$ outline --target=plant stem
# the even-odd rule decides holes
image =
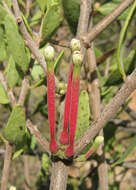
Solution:
[[[51,173],[51,179],[50,190],[66,190],[67,182],[68,175],[69,169],[69,167],[65,165],[62,161],[57,161],[59,162],[53,162]]]
[[[8,144],[10,143],[6,142],[6,149],[4,161],[4,166],[2,174],[1,186],[1,190],[7,190],[8,184],[8,180],[10,167],[12,152],[12,146]]]

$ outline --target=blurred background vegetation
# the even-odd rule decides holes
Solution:
[[[13,9],[11,0],[0,1],[0,70],[4,71],[4,74],[10,88],[14,93],[15,97],[19,97],[22,80],[29,67],[31,75],[30,80],[30,87],[25,102],[26,114],[27,118],[31,119],[33,123],[37,125],[41,133],[49,140],[50,138],[49,131],[46,86],[46,79],[42,68],[37,61],[34,60],[29,50],[24,46],[24,41],[18,28],[12,17],[8,15],[7,11],[4,5],[5,2],[11,12]],[[62,0],[62,2],[58,0],[38,0],[34,1],[30,0],[18,0],[22,16],[28,31],[36,41],[42,54],[45,46],[49,43],[54,46],[56,53],[56,62],[55,73],[60,82],[67,82],[68,73],[71,56],[71,52],[68,46],[76,31],[79,13],[79,0]],[[110,190],[136,190],[136,136],[136,91],[134,91],[131,96],[111,120],[104,128],[105,150],[106,159],[108,164],[109,186]],[[122,75],[120,73],[117,63],[117,55],[118,45],[122,30],[130,12],[131,6],[100,34],[94,41],[97,64],[97,74],[100,82],[101,102],[102,109],[106,104],[110,102],[123,83]],[[17,190],[30,189],[36,189],[40,190],[49,188],[51,163],[49,157],[37,142],[34,136],[31,136],[28,131],[29,138],[27,151],[23,146],[23,155],[22,151],[20,155],[16,148],[14,148],[13,159],[11,163],[8,187],[15,186]],[[99,164],[99,158],[97,154],[93,154],[86,162],[74,162],[70,169],[67,190],[88,189],[94,190],[98,188],[98,179],[97,168]],[[121,45],[123,52],[121,57],[126,75],[130,74],[136,66],[136,53],[135,49],[136,45],[136,28],[135,11],[133,16],[125,33],[124,39]],[[93,5],[94,25],[96,24],[113,10],[123,0],[103,0],[97,1],[95,0]],[[2,137],[4,133],[4,129],[7,124],[12,108],[0,82],[0,133]],[[59,105],[64,100],[66,89],[63,92],[56,90],[56,127],[59,122]],[[87,90],[87,74],[90,70],[87,64],[82,68],[80,86],[81,90]],[[2,172],[4,160],[5,149],[5,145],[1,137],[0,142],[0,179],[2,176]],[[24,165],[24,154],[27,160],[30,180],[26,185]],[[89,117],[90,124],[94,118]]]

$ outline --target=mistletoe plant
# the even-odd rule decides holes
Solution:
[[[61,157],[69,157],[74,156],[74,141],[76,133],[76,129],[78,116],[78,107],[79,97],[80,77],[80,73],[83,60],[83,57],[80,51],[80,41],[76,39],[72,39],[70,46],[73,53],[72,54],[72,62],[70,66],[70,69],[68,79],[67,91],[65,100],[64,117],[64,122],[63,129],[61,133],[60,138],[59,140],[62,145],[69,145],[66,147],[64,152],[64,146],[60,146],[60,154],[55,154],[59,156],[61,154]],[[54,153],[58,152],[59,148],[57,143],[55,139],[55,89],[54,68],[54,51],[53,47],[49,46],[45,48],[45,59],[47,63],[47,92],[48,110],[48,114],[50,130],[50,134],[51,138],[50,143],[50,150],[53,154]],[[97,137],[93,145],[86,155],[81,156],[79,159],[81,160],[87,159],[98,147],[103,141],[103,137]],[[63,150],[64,154],[62,154]],[[85,126],[80,126],[83,127]]]

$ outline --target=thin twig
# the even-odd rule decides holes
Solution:
[[[91,46],[88,50],[88,59],[90,71],[91,88],[90,97],[92,105],[92,107],[91,105],[93,118],[95,120],[99,117],[101,110],[100,98],[99,81],[96,72],[97,67],[96,63],[96,59],[94,49],[94,45],[92,41]],[[100,158],[100,163],[98,167],[99,184],[99,188],[102,190],[108,190],[108,173],[107,166],[104,153],[104,143],[102,143],[99,147],[97,152]],[[91,18],[91,22],[90,25],[89,30],[91,30],[93,24]],[[101,131],[99,133],[100,136],[103,136],[103,129],[101,129]]]
[[[89,22],[89,18],[91,11],[91,5],[90,0],[80,0],[80,16],[78,22],[77,32],[76,37],[80,39],[82,38],[82,36],[87,34]],[[81,43],[82,44],[81,51],[81,52],[84,56],[86,52],[86,47],[83,47],[85,46]]]
[[[8,96],[10,101],[13,106],[16,104],[16,100],[13,93],[9,88],[3,73],[2,72],[1,70],[0,72],[0,80]]]
[[[2,0],[2,3],[5,9],[11,17],[15,20],[15,17],[11,10],[10,10],[8,6],[4,0]]]
[[[76,36],[80,39],[81,36],[86,35],[88,28],[88,23],[91,10],[91,5],[90,0],[80,0],[80,15],[78,23],[77,32]]]
[[[46,152],[50,153],[49,147],[49,143],[48,142],[41,134],[36,126],[32,124],[32,123],[28,118],[26,122],[28,129],[29,127],[30,132],[35,136],[37,140],[42,146]]]
[[[32,0],[27,0],[26,3],[26,15],[29,16],[32,2]]]
[[[86,47],[89,47],[90,46],[90,42],[92,41],[110,24],[126,9],[135,1],[133,0],[123,0],[125,1],[121,1],[123,2],[121,3],[107,16],[103,19],[97,24],[92,29],[88,34],[83,36],[81,39]]]
[[[24,169],[25,183],[25,188],[26,190],[30,190],[29,186],[30,188],[30,180],[29,167],[29,156],[28,155],[24,155],[23,157],[24,163]]]
[[[47,71],[47,68],[46,63],[43,56],[40,53],[38,49],[38,47],[36,43],[29,34],[22,19],[20,12],[19,6],[17,0],[12,0],[13,8],[16,16],[16,20],[20,28],[22,34],[25,41],[25,43],[29,48],[32,53],[43,68],[46,75]],[[55,78],[55,83],[57,88],[59,86],[59,82],[57,78]]]
[[[12,146],[8,144],[10,143],[6,142],[6,150],[4,160],[4,166],[2,174],[1,186],[1,190],[7,190],[8,186],[8,179],[9,175],[10,165],[12,153]]]
[[[37,42],[37,43],[39,46],[42,40],[42,31],[44,20],[44,16],[43,14],[41,21],[41,23],[38,36],[39,36]]]
[[[110,57],[108,56],[110,56],[115,52],[117,48],[113,48],[105,52],[104,53],[104,54],[96,59],[97,66],[98,65],[99,65],[103,62],[108,58]]]
[[[22,81],[22,86],[21,91],[19,97],[18,104],[22,105],[23,107],[24,105],[25,100],[29,87],[29,81],[30,77],[31,76],[27,75],[23,78],[25,79]]]
[[[75,144],[75,152],[76,154],[80,153],[80,152],[86,145],[90,143],[90,142],[98,133],[111,118],[117,111],[124,102],[125,104],[125,101],[129,96],[136,88],[136,68],[132,73],[132,74],[128,76],[125,82],[122,87],[111,101],[108,105],[106,105],[104,109],[98,118],[92,124],[87,130],[84,134]]]

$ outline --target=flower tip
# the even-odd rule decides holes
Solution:
[[[77,51],[79,51],[81,48],[80,40],[73,38],[70,43],[70,47],[72,51],[72,52]]]
[[[61,136],[59,140],[62,145],[67,145],[69,142],[68,133],[67,132],[63,132],[62,131]]]
[[[79,65],[82,64],[83,60],[83,56],[80,51],[76,51],[73,53],[72,60],[73,58],[73,63],[78,65],[79,63]]]
[[[52,46],[49,46],[45,47],[44,51],[45,59],[48,61],[52,61],[53,60],[55,55],[54,48]]]
[[[56,141],[52,140],[51,142],[50,140],[50,150],[52,153],[56,153],[59,149],[58,144],[57,145]]]
[[[74,147],[70,145],[70,147],[69,145],[65,151],[65,155],[68,157],[72,157],[74,154]]]

